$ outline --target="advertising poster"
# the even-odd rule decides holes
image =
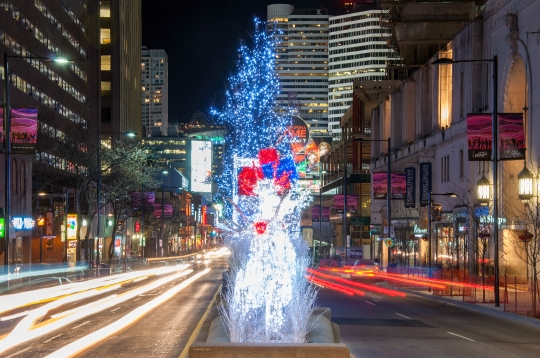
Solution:
[[[319,206],[313,206],[312,209],[312,222],[319,222],[320,220],[320,211],[321,211]]]
[[[173,205],[171,204],[164,204],[162,210],[162,204],[158,203],[154,203],[154,218],[161,218],[162,213],[163,213],[164,217],[172,217],[173,215]]]
[[[191,140],[191,172],[191,191],[199,193],[210,193],[212,185],[211,175],[212,167],[212,146],[211,141],[203,140]]]
[[[499,160],[524,160],[526,147],[524,134],[523,119],[523,115],[519,112],[514,114],[499,114],[498,118],[499,122],[499,133],[498,137],[499,143]]]
[[[375,199],[387,199],[387,173],[385,172],[379,172],[375,173],[372,173],[372,177],[373,197]]]
[[[405,208],[416,208],[416,175],[414,167],[406,167],[405,170]]]
[[[38,112],[38,108],[11,108],[11,132],[10,136],[12,153],[17,153],[21,154],[26,153],[32,153],[36,150],[38,129],[38,122],[37,118]],[[0,142],[4,142],[4,136],[3,121],[0,121]],[[0,117],[3,117],[3,108],[0,108]]]
[[[355,195],[347,195],[347,212],[352,214],[356,214],[358,211],[358,197]],[[342,214],[344,211],[344,203],[345,205],[344,195],[340,194],[334,196],[334,204],[336,212]]]
[[[291,147],[294,160],[300,178],[318,178],[320,174],[320,158],[332,150],[332,136],[310,136],[309,128],[305,121],[300,116],[293,116],[291,125],[286,127],[285,131],[285,135],[291,139]]]
[[[68,214],[67,217],[67,236],[68,240],[76,240],[77,222],[77,214]]]
[[[432,169],[431,162],[424,162],[419,164],[420,170],[420,206],[424,206],[428,205],[428,199],[429,191],[432,190]]]
[[[468,114],[467,119],[468,154],[469,161],[487,161],[491,160],[492,152],[492,115],[488,113],[479,113],[475,114]]]
[[[391,178],[392,192],[392,199],[405,199],[406,183],[406,178],[405,173],[397,172],[395,173],[391,173],[392,179]]]
[[[330,207],[322,207],[322,222],[329,222],[330,220]]]
[[[131,195],[131,206],[132,210],[137,211],[141,210],[141,205],[142,193],[140,192],[132,192]]]
[[[145,207],[145,209],[151,209],[154,207],[155,199],[155,192],[144,192],[143,195],[143,200]]]
[[[312,177],[319,177],[321,168],[320,165],[320,160],[322,156],[326,154],[331,150],[332,146],[332,137],[310,137],[304,151],[304,157],[295,157],[295,159],[301,159],[297,166],[299,173],[305,173],[305,177],[309,178]]]

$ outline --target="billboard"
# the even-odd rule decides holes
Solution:
[[[164,204],[162,210],[162,204],[160,204],[156,203],[155,205],[154,203],[154,217],[157,218],[161,218],[162,213],[163,211],[164,218],[169,217],[169,218],[173,216],[173,205],[171,204]]]
[[[406,167],[405,170],[405,208],[416,208],[416,171],[414,167]]]
[[[199,193],[210,193],[212,185],[211,177],[212,165],[212,146],[211,141],[203,140],[191,140],[191,191]]]
[[[358,210],[358,197],[355,195],[347,195],[347,212],[353,214],[357,214]],[[337,213],[343,213],[344,211],[344,195],[340,194],[334,196],[334,203],[335,209]]]
[[[468,152],[469,161],[487,161],[491,160],[492,152],[492,115],[489,113],[479,113],[477,114],[468,114],[466,121],[467,121]]]
[[[304,177],[308,178],[315,177],[319,177],[321,168],[320,160],[322,156],[331,151],[332,147],[332,137],[310,137],[304,150],[304,152],[299,155],[295,155],[295,160],[297,163],[297,167],[300,177]]]
[[[498,136],[499,144],[499,160],[524,160],[526,147],[525,142],[523,122],[523,114],[519,113],[513,114],[499,114],[498,118],[499,122],[499,132]]]
[[[331,151],[332,145],[332,136],[315,136],[311,137],[309,133],[309,128],[305,121],[300,116],[293,116],[291,124],[285,128],[285,135],[291,138],[291,148],[295,164],[300,178],[311,178],[319,176],[320,168],[320,157]]]
[[[132,192],[131,195],[131,202],[132,210],[139,211],[142,209],[141,201],[141,197],[144,197],[144,208],[152,210],[154,208],[155,198],[155,192],[144,192],[141,196],[141,192]]]
[[[406,177],[405,173],[399,172],[395,172],[397,173],[391,173],[392,197],[392,199],[405,199],[406,185]]]
[[[77,214],[68,214],[67,217],[67,239],[70,240],[75,240],[77,239],[76,235],[77,227]]]
[[[11,152],[21,154],[28,153],[32,153],[36,150],[38,129],[38,119],[37,121],[38,112],[38,108],[11,108],[11,131],[10,135],[11,141]],[[3,121],[0,121],[0,142],[4,142],[4,134]],[[3,117],[4,108],[0,108],[0,117]]]
[[[375,199],[386,199],[387,197],[387,172],[375,172],[377,173],[372,173],[372,177],[373,197]]]

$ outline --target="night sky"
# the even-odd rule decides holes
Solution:
[[[169,123],[189,121],[195,112],[200,111],[206,114],[212,103],[221,104],[227,77],[233,71],[240,39],[246,39],[248,31],[252,30],[254,15],[266,21],[266,6],[272,4],[290,4],[300,8],[328,8],[331,14],[335,13],[333,7],[337,0],[299,0],[281,1],[259,0],[193,0],[189,2],[173,0],[142,0],[142,16],[143,26],[142,33],[143,45],[151,49],[166,49],[169,61]]]

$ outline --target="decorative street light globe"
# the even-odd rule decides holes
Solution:
[[[477,182],[477,194],[478,202],[482,205],[488,205],[490,200],[490,183],[488,179],[483,175],[482,174],[482,178]]]
[[[533,196],[533,176],[531,172],[527,169],[526,162],[523,169],[518,175],[518,185],[519,189],[518,193],[518,197],[526,204],[530,201]]]

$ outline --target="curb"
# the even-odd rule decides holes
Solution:
[[[537,327],[540,327],[540,320],[533,318],[512,313],[503,311],[499,311],[493,308],[485,307],[476,305],[476,304],[453,300],[446,298],[423,293],[401,288],[400,290],[405,292],[408,294],[431,300],[440,302],[448,304],[473,311],[490,315],[496,317],[510,320],[530,325]]]
[[[222,285],[220,284],[217,290],[207,308],[205,312],[192,333],[185,347],[180,354],[179,358],[185,358],[188,356],[189,350],[191,346],[195,341],[198,335],[212,308],[218,296],[221,291]]]

